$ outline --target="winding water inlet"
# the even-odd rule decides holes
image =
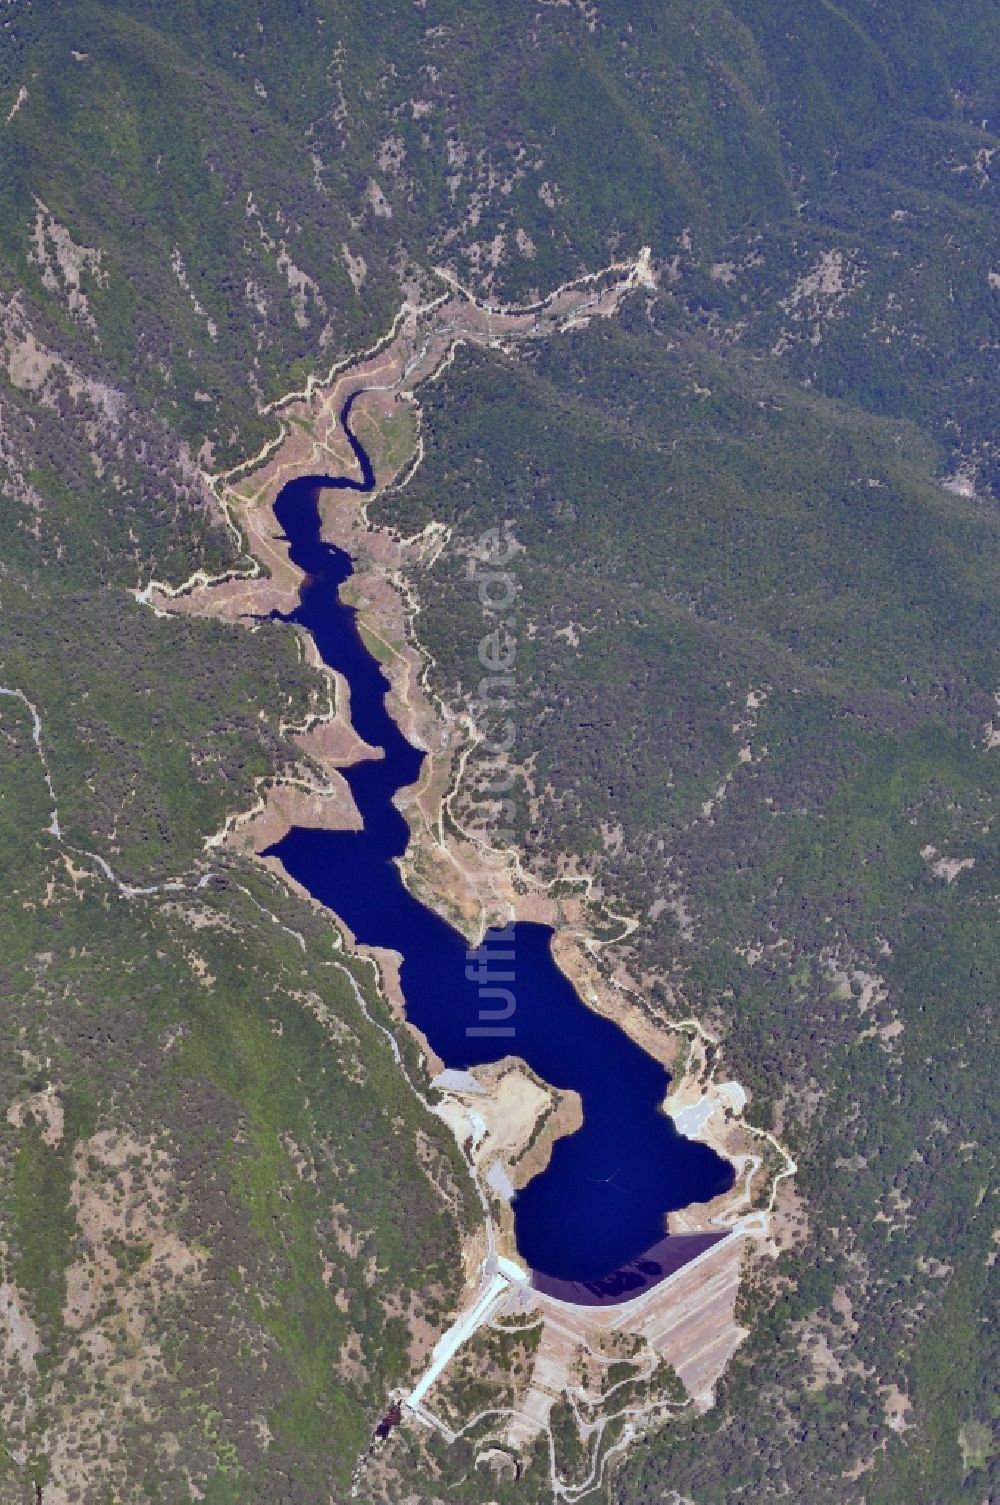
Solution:
[[[388,682],[360,636],[354,610],[340,600],[339,589],[353,571],[349,555],[322,540],[318,496],[325,487],[369,493],[375,484],[371,461],[349,425],[356,392],[346,401],[340,417],[361,471],[361,479],[303,476],[283,486],[273,509],[289,543],[291,560],[305,575],[297,610],[281,618],[309,631],[324,662],[344,676],[351,690],[351,721],[363,740],[383,753],[343,770],[364,826],[353,833],[294,827],[270,850],[290,875],[343,920],[361,944],[392,949],[401,955],[400,980],[408,1017],[448,1067],[462,1069],[518,1055],[547,1083],[580,1093],[584,1122],[578,1131],[556,1141],[549,1165],[515,1196],[513,1206],[518,1252],[533,1271],[561,1282],[605,1282],[645,1253],[663,1245],[666,1213],[728,1191],[734,1180],[733,1167],[708,1146],[683,1137],[662,1109],[670,1075],[616,1024],[587,1007],[552,958],[550,928],[525,921],[487,934],[475,953],[461,934],[407,890],[396,862],[406,851],[410,832],[393,796],[418,779],[424,754],[407,741],[385,707]]]

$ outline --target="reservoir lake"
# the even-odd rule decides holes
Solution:
[[[710,1147],[682,1136],[662,1109],[670,1078],[667,1071],[613,1022],[586,1006],[552,957],[550,928],[525,921],[486,936],[478,954],[455,928],[407,891],[396,862],[407,849],[409,830],[392,797],[418,779],[424,754],[408,742],[386,709],[387,678],[361,638],[353,609],[340,601],[340,588],[353,571],[349,555],[322,539],[318,497],[323,487],[371,492],[375,480],[369,458],[349,425],[354,393],[343,406],[342,421],[360,468],[361,479],[306,475],[284,485],[273,511],[288,540],[292,562],[305,574],[297,610],[280,618],[310,633],[324,662],[344,676],[350,688],[351,721],[360,737],[385,754],[342,770],[363,821],[362,831],[344,832],[294,827],[269,851],[310,894],[340,916],[360,943],[397,951],[407,1016],[449,1068],[466,1069],[515,1055],[549,1084],[581,1094],[583,1127],[555,1143],[549,1165],[513,1197],[517,1250],[525,1263],[557,1293],[560,1282],[587,1283],[610,1301],[634,1293],[635,1279],[616,1280],[616,1272],[646,1268],[646,1284],[655,1282],[655,1266],[641,1256],[664,1246],[666,1213],[713,1197],[732,1187],[734,1168]],[[485,959],[497,998],[484,1000],[476,970]],[[505,993],[514,995],[510,1016],[483,1029],[483,1009],[505,1014]],[[703,1236],[691,1246],[692,1257],[705,1245]],[[672,1265],[684,1240],[677,1240]]]

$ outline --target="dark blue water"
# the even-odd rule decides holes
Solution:
[[[388,683],[357,631],[354,611],[339,600],[339,587],[353,571],[348,554],[321,541],[317,494],[324,487],[370,491],[373,484],[372,466],[349,426],[351,398],[341,414],[362,472],[362,481],[304,476],[284,486],[274,510],[291,546],[291,558],[306,575],[298,609],[287,618],[310,632],[325,663],[343,673],[351,689],[351,719],[361,738],[386,754],[344,770],[365,827],[354,834],[295,827],[270,851],[311,894],[341,916],[360,942],[401,953],[401,983],[408,1015],[448,1067],[465,1068],[515,1054],[553,1086],[579,1091],[585,1116],[581,1130],[556,1142],[549,1166],[514,1198],[518,1252],[532,1268],[563,1279],[585,1281],[607,1275],[663,1239],[665,1213],[714,1196],[732,1186],[733,1168],[708,1147],[683,1138],[660,1109],[670,1076],[617,1026],[586,1007],[551,958],[551,929],[527,922],[488,935],[471,960],[463,936],[407,892],[394,861],[407,849],[408,827],[392,802],[394,793],[417,780],[423,755],[405,739],[384,706]],[[486,962],[485,984],[476,972]]]

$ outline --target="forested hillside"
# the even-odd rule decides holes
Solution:
[[[512,796],[520,838],[539,876],[558,878],[560,854],[576,853],[603,884],[607,909],[641,917],[624,953],[667,1014],[694,1011],[722,1034],[727,1063],[752,1090],[752,1118],[791,1145],[808,1232],[745,1299],[752,1336],[726,1383],[722,1413],[691,1429],[664,1430],[618,1488],[620,1500],[659,1498],[665,1482],[698,1499],[729,1501],[744,1486],[761,1498],[858,1499],[849,1470],[865,1462],[867,1499],[912,1500],[915,1469],[933,1478],[926,1500],[974,1498],[983,1480],[961,1455],[958,1438],[989,1425],[994,1357],[984,1325],[994,1223],[989,1211],[992,1006],[998,986],[995,815],[1000,765],[989,733],[1000,669],[995,611],[1000,545],[994,508],[946,492],[933,478],[935,454],[917,433],[767,378],[739,354],[727,360],[637,306],[631,326],[565,336],[529,362],[460,360],[426,403],[427,460],[410,487],[377,509],[411,531],[432,516],[453,524],[453,549],[419,580],[421,628],[446,694],[499,736],[500,715],[516,724],[523,780]],[[498,519],[517,540],[518,634],[510,703],[491,713],[477,702],[477,596],[464,556]],[[461,817],[490,829],[488,806],[478,810],[473,759]],[[907,1396],[907,1432],[894,1436],[892,1399]],[[967,1314],[960,1351],[951,1346],[956,1300]]]

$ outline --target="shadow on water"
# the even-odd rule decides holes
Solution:
[[[521,922],[502,932],[488,932],[478,953],[469,954],[463,936],[406,890],[395,862],[406,850],[409,830],[392,797],[417,779],[424,755],[407,741],[385,707],[388,682],[358,633],[354,610],[340,601],[339,588],[353,572],[350,557],[321,539],[318,494],[323,487],[369,492],[374,480],[369,458],[349,427],[352,395],[341,415],[363,478],[302,477],[284,485],[273,508],[290,544],[291,559],[305,573],[298,609],[283,618],[310,632],[325,663],[343,674],[351,690],[351,720],[362,739],[385,754],[343,770],[364,824],[358,833],[293,827],[271,850],[292,877],[344,920],[361,943],[393,949],[402,955],[401,982],[408,1016],[451,1069],[485,1064],[515,1053],[551,1085],[580,1093],[585,1118],[581,1130],[556,1142],[549,1166],[516,1195],[514,1206],[518,1251],[532,1269],[558,1281],[602,1281],[663,1242],[665,1213],[725,1192],[733,1183],[733,1167],[710,1148],[682,1137],[661,1109],[669,1074],[612,1022],[585,1006],[552,957],[550,928]],[[483,968],[496,995],[484,1007],[509,1018],[483,1026]]]

